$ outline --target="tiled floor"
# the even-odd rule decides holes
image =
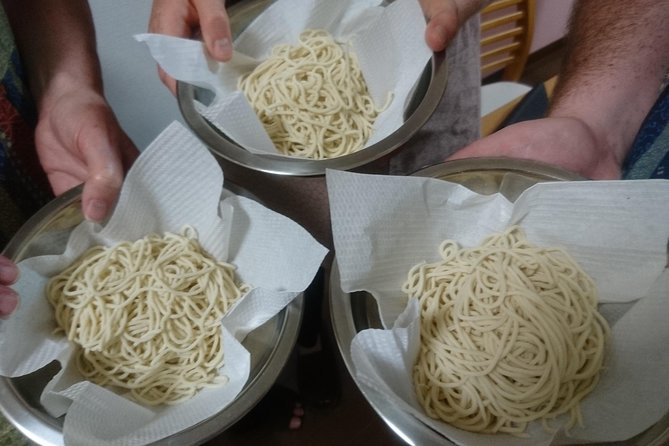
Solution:
[[[333,446],[347,445],[354,446],[372,446],[376,445],[401,446],[406,444],[390,430],[368,404],[346,372],[340,368],[342,380],[342,393],[340,401],[335,407],[322,409],[306,406],[302,428],[298,430],[289,430],[285,424],[278,426],[276,421],[269,418],[259,420],[255,423],[243,424],[242,429],[234,427],[206,444],[208,446],[238,445],[257,446],[266,445],[281,446],[304,445]]]

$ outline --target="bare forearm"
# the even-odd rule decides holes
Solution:
[[[581,0],[576,3],[572,19],[565,65],[560,74],[560,81],[554,96],[550,116],[577,118],[587,123],[601,142],[606,145],[618,161],[622,162],[645,116],[658,96],[659,88],[669,68],[669,0]]]
[[[84,0],[3,0],[5,7],[16,41],[27,71],[30,88],[39,106],[44,98],[45,94],[58,89],[59,84],[74,84],[102,92],[102,84],[100,68],[96,53],[95,33],[88,3]]]

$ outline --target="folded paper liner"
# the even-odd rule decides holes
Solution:
[[[12,317],[0,323],[0,375],[18,377],[37,370],[57,359],[64,366],[43,392],[41,402],[52,416],[58,417],[66,413],[63,430],[64,444],[69,445],[137,445],[150,443],[190,427],[220,412],[233,400],[246,383],[250,370],[250,354],[240,343],[246,334],[276,315],[309,285],[326,253],[326,249],[318,243],[299,225],[253,201],[223,189],[223,174],[216,160],[200,142],[179,123],[173,123],[164,130],[141,155],[129,171],[113,214],[104,226],[84,221],[73,230],[64,253],[30,258],[19,263],[21,277],[15,288],[21,296],[20,306]],[[226,385],[202,390],[191,399],[178,405],[153,407],[143,406],[82,379],[70,357],[73,349],[64,336],[52,334],[56,326],[52,310],[44,294],[44,287],[49,277],[63,269],[90,246],[100,244],[111,246],[122,241],[139,239],[150,233],[179,232],[184,225],[193,226],[204,249],[219,260],[229,261],[236,266],[238,278],[254,287],[223,319],[224,365],[219,372],[230,379]]]
[[[669,410],[669,325],[666,320],[669,310],[669,272],[666,267],[669,235],[669,180],[555,182],[540,183],[526,189],[513,204],[500,194],[480,195],[460,185],[432,178],[377,176],[327,170],[326,175],[330,202],[336,259],[343,292],[366,290],[376,298],[385,329],[369,329],[359,332],[352,341],[351,352],[355,378],[359,385],[384,399],[383,404],[393,404],[457,444],[484,446],[569,444],[626,440],[656,423]],[[612,335],[600,381],[592,393],[581,402],[584,427],[573,428],[568,438],[563,432],[554,436],[544,430],[538,421],[528,427],[530,438],[520,438],[504,434],[490,435],[467,432],[426,416],[414,394],[411,372],[420,344],[418,305],[408,305],[401,288],[410,268],[417,263],[439,260],[438,246],[444,239],[455,239],[464,247],[477,246],[484,237],[516,224],[523,227],[529,240],[537,245],[564,247],[597,283],[600,296],[600,311],[612,326]]]
[[[239,77],[251,71],[269,56],[273,47],[283,44],[296,44],[300,33],[306,29],[326,29],[339,41],[351,44],[375,104],[380,107],[386,103],[390,93],[393,98],[388,108],[381,113],[375,122],[372,134],[365,147],[383,139],[402,126],[404,110],[414,86],[432,55],[424,40],[426,23],[418,0],[396,0],[384,8],[378,0],[277,0],[259,15],[234,41],[235,52],[231,61],[223,63],[211,59],[207,54],[202,42],[156,34],[141,34],[134,36],[138,41],[146,43],[152,56],[165,72],[175,79],[215,92],[215,99],[209,104],[196,103],[199,112],[223,133],[252,153],[285,157],[277,151],[249,102],[237,87]]]

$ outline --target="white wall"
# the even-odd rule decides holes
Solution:
[[[569,16],[572,6],[575,0],[536,0],[536,12],[534,36],[530,51],[533,52],[542,48],[562,38],[565,34]]]
[[[156,66],[145,44],[137,42],[133,37],[134,34],[146,32],[151,8],[152,0],[89,0],[96,28],[98,51],[102,64],[105,93],[123,128],[141,151],[166,127],[175,119],[183,122],[176,99],[163,85],[158,78]]]

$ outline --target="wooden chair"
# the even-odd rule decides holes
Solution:
[[[535,0],[494,0],[480,12],[481,28],[481,80],[493,75],[494,82],[484,82],[481,94],[481,135],[486,136],[496,129],[511,109],[531,90],[531,86],[519,82],[527,62],[534,32],[535,10]]]
[[[481,73],[482,79],[501,70],[501,80],[508,81],[518,81],[522,75],[529,53],[534,31],[535,11],[535,0],[495,0],[481,11]]]

